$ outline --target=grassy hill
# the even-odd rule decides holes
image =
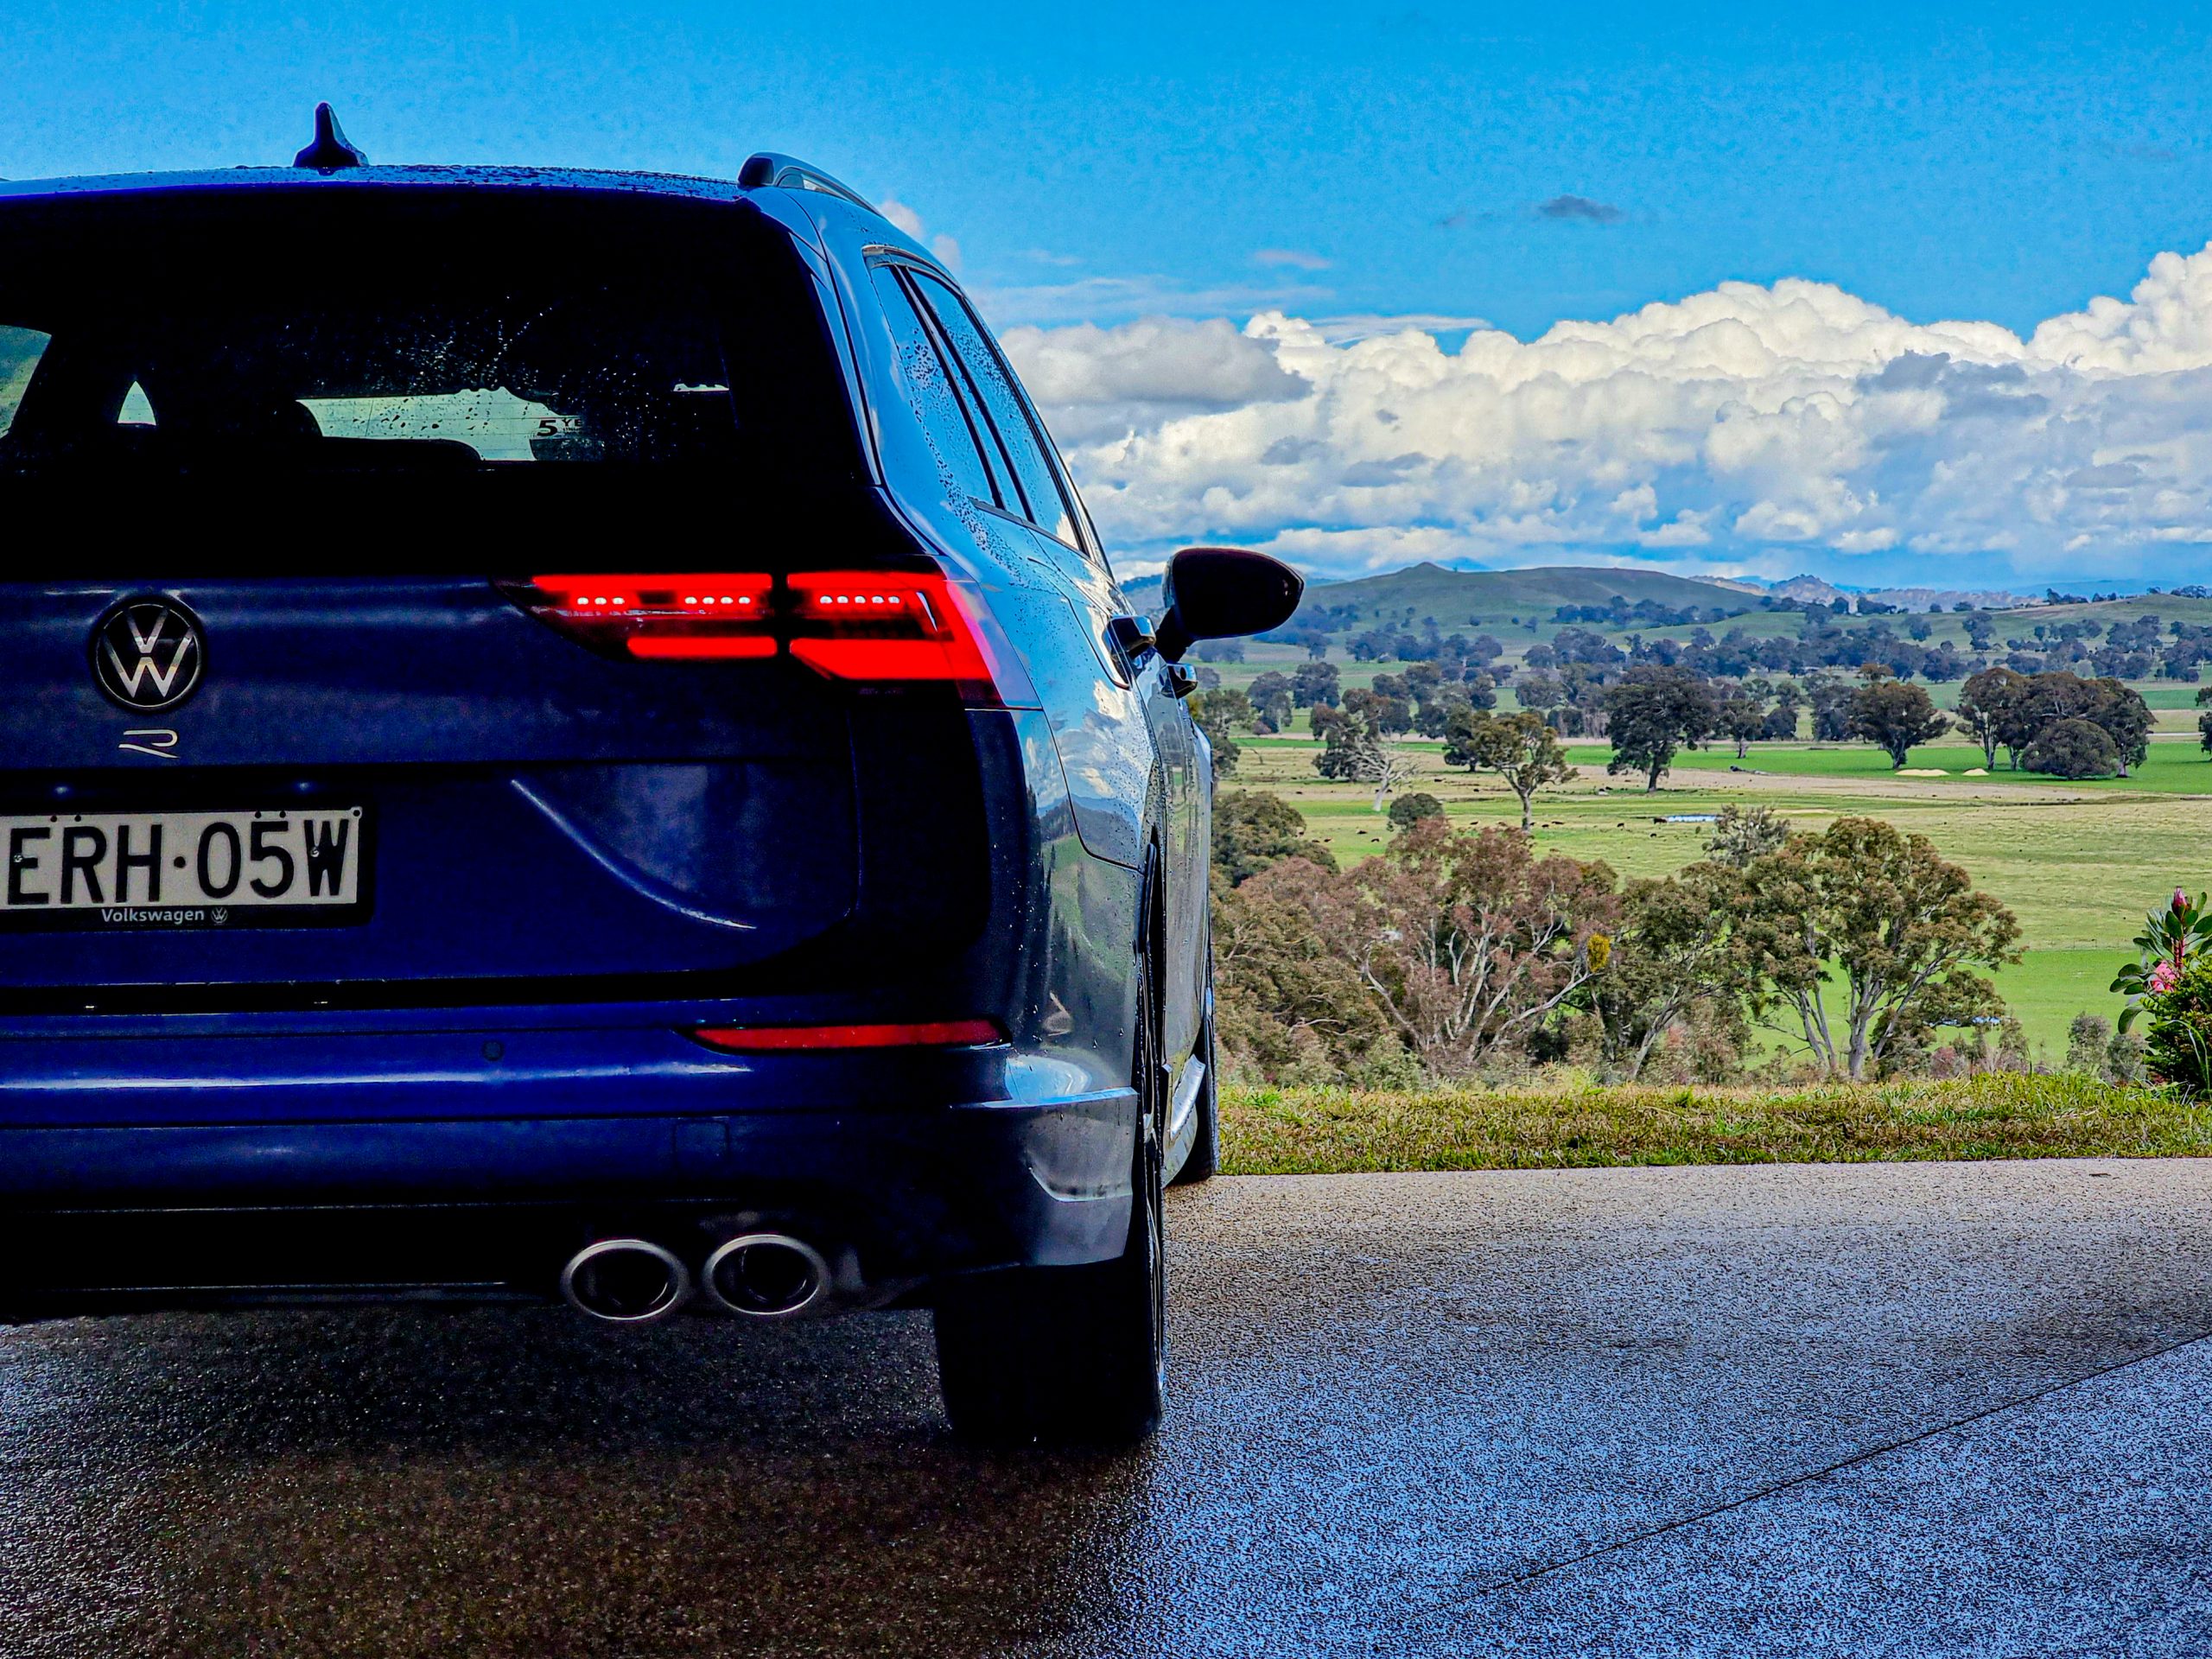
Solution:
[[[1673,609],[1717,608],[1732,613],[1756,609],[1756,596],[1732,588],[1652,571],[1600,568],[1555,567],[1507,571],[1458,571],[1426,563],[1382,575],[1308,588],[1304,607],[1328,610],[1352,607],[1361,627],[1385,621],[1421,626],[1431,615],[1444,630],[1534,621],[1548,623],[1559,606],[1604,605],[1617,595],[1632,604],[1647,600]]]

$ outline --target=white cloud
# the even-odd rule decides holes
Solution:
[[[1529,342],[1459,318],[1305,320],[1287,305],[1262,309],[1245,327],[1160,321],[1012,330],[1007,338],[1111,539],[1141,556],[1180,541],[1242,538],[1335,574],[1432,556],[1494,563],[1660,556],[1679,569],[1789,573],[1824,551],[1839,574],[1913,575],[1964,586],[2047,570],[2134,575],[2145,549],[2177,561],[2212,534],[2212,247],[2190,257],[2162,253],[2127,300],[2102,299],[2020,336],[1988,321],[1910,322],[1829,284],[1789,279],[1768,287],[1737,283],[1602,321],[1563,321]],[[1435,337],[1473,327],[1455,351]]]
[[[994,324],[1049,324],[1137,319],[1165,315],[1184,316],[1248,315],[1257,310],[1323,304],[1332,296],[1330,289],[1305,283],[1229,283],[1196,289],[1166,277],[1093,276],[1063,283],[1007,286],[976,285],[970,291]]]
[[[917,212],[897,199],[886,197],[880,205],[879,210],[895,227],[917,242],[925,245],[946,269],[957,273],[962,269],[962,251],[957,238],[942,233],[932,237],[927,231],[924,221]]]
[[[1251,257],[1254,263],[1265,266],[1278,268],[1293,268],[1311,272],[1330,269],[1332,261],[1319,255],[1306,250],[1279,248],[1263,248],[1255,251]]]
[[[1414,331],[1433,334],[1456,334],[1490,327],[1487,320],[1478,317],[1421,313],[1391,315],[1375,314],[1351,314],[1309,319],[1309,324],[1322,339],[1332,344],[1347,343],[1382,334]]]
[[[1033,397],[1052,411],[1053,431],[1062,442],[1082,442],[1160,426],[1179,416],[1299,398],[1310,391],[1309,384],[1285,368],[1268,346],[1219,317],[1203,321],[1154,317],[1109,329],[1086,323],[1048,332],[1031,326],[1007,329],[1001,339]]]

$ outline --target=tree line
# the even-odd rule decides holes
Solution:
[[[1486,669],[1467,665],[1456,679],[1437,663],[1416,663],[1400,674],[1376,674],[1370,687],[1344,689],[1335,664],[1307,662],[1290,672],[1262,672],[1244,692],[1220,688],[1216,672],[1190,706],[1213,745],[1217,772],[1233,773],[1239,756],[1236,731],[1288,732],[1300,709],[1324,747],[1313,763],[1324,778],[1372,785],[1376,810],[1411,766],[1392,740],[1414,734],[1443,740],[1446,764],[1496,774],[1519,796],[1527,828],[1534,791],[1572,778],[1561,738],[1602,738],[1611,747],[1607,772],[1637,776],[1653,791],[1681,751],[1727,741],[1742,760],[1753,742],[1796,740],[1806,709],[1815,741],[1868,741],[1904,769],[1913,749],[1956,728],[1983,747],[1985,766],[2043,774],[2071,779],[2128,774],[2145,760],[2156,719],[2139,692],[2109,676],[2088,680],[2064,670],[2027,674],[1997,666],[1968,677],[1952,715],[1938,709],[1927,690],[1871,664],[1851,681],[1717,681],[1685,666],[1644,664],[1610,671],[1581,664],[1562,675],[1526,671],[1512,685],[1519,711],[1498,713],[1498,683]],[[2204,750],[2212,754],[2212,711],[2199,718]]]
[[[1764,808],[1724,810],[1701,861],[1668,878],[1621,880],[1606,864],[1539,852],[1525,832],[1503,826],[1455,830],[1439,813],[1408,813],[1385,853],[1344,870],[1278,796],[1227,791],[1216,809],[1214,921],[1218,1033],[1234,1068],[1276,1082],[1336,1080],[1402,1085],[1573,1060],[1620,1080],[1643,1076],[1658,1053],[1708,1081],[1739,1077],[1757,1032],[1784,1034],[1824,1076],[1859,1079],[1927,1068],[1988,1064],[1991,1033],[2018,1042],[1986,972],[2019,960],[2018,920],[1925,840],[1872,818],[1841,818],[1817,834],[1795,830]]]

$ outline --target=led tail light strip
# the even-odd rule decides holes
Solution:
[[[1039,702],[1023,666],[978,595],[937,571],[798,571],[780,579],[767,574],[538,575],[499,585],[537,619],[602,652],[645,660],[703,661],[789,657],[830,679],[876,687],[949,684],[971,706],[1034,708]]]

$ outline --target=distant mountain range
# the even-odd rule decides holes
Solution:
[[[1831,603],[1836,599],[1862,595],[1906,611],[1949,610],[1963,601],[1978,609],[1996,610],[2021,607],[2037,602],[2037,598],[2005,591],[1938,589],[1925,588],[1845,589],[1811,575],[1802,575],[1758,588],[1781,598]]]

